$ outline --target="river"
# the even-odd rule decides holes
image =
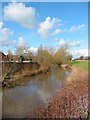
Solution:
[[[48,102],[48,99],[53,97],[52,96],[57,92],[60,87],[64,86],[67,81],[68,76],[72,75],[73,73],[70,71],[65,70],[61,68],[52,68],[48,73],[44,74],[40,74],[36,76],[31,77],[27,77],[23,78],[22,83],[14,88],[3,89],[2,92],[2,114],[4,118],[22,118],[27,117],[27,116],[35,107],[44,104],[45,106]]]

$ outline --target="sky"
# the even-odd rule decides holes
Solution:
[[[89,2],[89,0],[32,0],[30,1],[37,2],[35,1],[44,2],[42,1],[47,2],[57,2],[55,1],[60,2]],[[30,0],[26,0],[28,1]]]
[[[30,51],[34,52],[37,52],[38,47],[42,44],[42,46],[51,46],[57,49],[59,48],[66,43],[68,44],[71,54],[72,52],[73,58],[76,58],[82,56],[80,55],[87,56],[88,54],[88,3],[86,2],[38,2],[17,2],[19,3],[13,2],[3,2],[2,5],[2,16],[1,13],[0,14],[2,17],[2,22],[0,17],[0,35],[2,35],[2,37],[0,37],[0,43],[2,43],[2,51],[6,54],[9,49],[14,53],[17,47],[22,46],[28,46]]]

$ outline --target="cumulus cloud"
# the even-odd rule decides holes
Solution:
[[[78,50],[70,50],[70,51],[73,56],[73,58],[77,58],[81,56],[88,56],[88,49],[80,49]]]
[[[5,20],[9,20],[16,21],[18,23],[19,23],[24,27],[31,29],[33,29],[37,27],[37,21],[35,15],[35,8],[31,7],[27,7],[22,3],[16,3],[12,2],[14,3],[9,3],[9,5],[4,7],[4,16]]]
[[[51,34],[51,30],[53,30],[55,26],[55,24],[61,21],[60,19],[56,18],[51,19],[50,17],[47,17],[45,21],[39,24],[38,32],[44,39],[48,39],[53,35],[57,34],[62,31],[59,29],[55,29],[57,30],[52,33]]]
[[[0,22],[0,30],[2,28],[3,24],[3,22]]]
[[[51,34],[54,35],[58,34],[63,30],[57,29]]]
[[[59,25],[63,24],[60,22],[64,22],[60,19],[58,18],[55,18],[55,22],[59,24],[57,25],[61,24]]]
[[[9,40],[10,36],[14,35],[13,34],[13,32],[12,32],[7,28],[3,28],[2,30],[1,28],[1,33],[2,37],[1,35],[0,40],[1,45],[5,47],[6,45],[6,47],[10,45],[15,44],[17,42],[14,40]]]
[[[17,47],[26,47],[26,41],[22,38],[24,37],[19,37],[17,45]]]
[[[38,32],[44,39],[49,39],[47,38],[51,37],[50,31],[53,29],[55,22],[55,18],[52,19],[52,21],[50,17],[47,17],[45,21],[41,23],[40,23],[39,27]]]
[[[73,26],[71,27],[69,31],[71,32],[84,31],[86,26],[85,24],[81,24],[83,25]]]
[[[13,35],[13,31],[12,33],[8,28],[4,28],[0,31],[2,32],[3,39],[7,40],[8,36]]]
[[[64,38],[60,39],[60,41],[56,43],[56,46],[64,45],[66,43],[64,39],[62,39]]]
[[[24,3],[19,3],[11,2],[13,3],[9,3],[6,7],[5,5],[3,12],[4,10],[4,19],[7,20],[11,20],[16,22],[20,24],[24,27],[31,29],[33,29],[37,28],[39,30],[37,30],[40,35],[45,39],[47,39],[51,37],[53,35],[60,33],[61,31],[60,29],[56,29],[56,32],[55,30],[52,34],[51,31],[55,26],[56,22],[57,24],[57,25],[62,23],[59,23],[63,21],[58,18],[54,18],[52,19],[49,17],[47,17],[46,20],[39,24],[38,23],[36,19],[36,12],[35,8],[31,7],[26,7]]]
[[[33,54],[37,53],[38,49],[33,47],[31,47],[27,50],[29,50],[33,53],[35,53]]]
[[[82,41],[72,41],[74,42],[67,44],[70,46],[80,46],[83,42],[84,44],[84,40],[80,40]]]
[[[70,44],[68,39],[65,41],[63,38],[61,39],[60,40],[60,41],[56,43],[56,46],[58,46],[66,44],[70,47],[77,47],[81,45],[83,42],[84,44],[84,40],[78,41],[72,41]]]

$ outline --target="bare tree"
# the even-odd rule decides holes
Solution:
[[[13,60],[13,55],[11,51],[9,49],[8,52],[7,57],[10,59],[8,60]]]
[[[15,53],[20,56],[24,54],[27,50],[27,47],[21,46],[16,48],[16,52]]]
[[[50,66],[52,63],[52,59],[53,61],[52,56],[49,52],[48,48],[46,47],[43,48],[41,44],[38,50],[37,56],[37,60],[40,64],[43,63],[48,66]]]
[[[56,52],[54,56],[54,62],[58,64],[60,64],[68,62],[68,61],[71,57],[71,55],[69,51],[68,52],[68,47],[65,43],[65,45],[61,46],[61,48],[59,48]]]

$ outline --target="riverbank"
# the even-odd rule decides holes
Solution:
[[[14,63],[8,62],[10,63],[2,63],[2,81],[1,81],[2,83],[2,87],[7,87],[11,88],[17,86],[15,85],[19,85],[23,82],[22,81],[21,79],[27,76],[34,76],[41,73],[47,73],[48,72],[50,68],[46,66],[41,64],[40,66],[38,63],[31,62],[27,63]]]
[[[69,65],[70,68],[72,68],[73,74],[73,76],[70,76],[68,79],[68,83],[67,81],[66,86],[61,89],[60,87],[60,89],[56,95],[52,98],[47,106],[42,108],[38,107],[40,108],[37,107],[35,111],[28,116],[29,118],[33,117],[31,118],[79,118],[77,119],[83,118],[87,118],[88,114],[88,103],[89,105],[88,96],[88,79],[90,75],[89,76],[88,72],[81,68],[75,66]]]
[[[90,70],[90,61],[73,61],[66,64],[69,65],[74,65],[78,67],[80,67],[87,71]]]

